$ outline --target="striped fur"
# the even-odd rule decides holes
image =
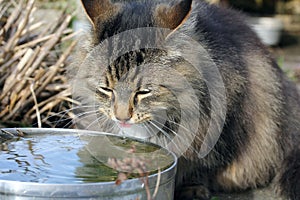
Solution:
[[[290,82],[276,64],[270,54],[247,25],[239,13],[210,5],[198,0],[191,1],[185,0],[168,3],[153,1],[125,1],[114,4],[106,0],[82,0],[92,25],[91,34],[82,38],[80,42],[84,44],[73,68],[85,66],[87,74],[74,80],[74,85],[84,85],[78,97],[88,106],[90,96],[96,96],[96,114],[102,131],[119,133],[120,129],[119,124],[126,123],[135,124],[141,135],[132,135],[163,145],[175,137],[181,126],[189,126],[182,121],[182,115],[189,117],[189,123],[200,124],[197,130],[191,146],[180,159],[176,182],[178,199],[209,198],[209,191],[236,191],[271,185],[281,195],[294,200],[300,199],[300,155],[299,144],[300,115],[299,96],[294,84]],[[123,32],[142,27],[162,27],[172,29],[165,37],[176,32],[183,33],[192,38],[202,45],[216,65],[222,77],[225,86],[227,109],[225,123],[220,137],[214,149],[204,158],[199,159],[197,153],[200,149],[212,116],[219,115],[212,112],[211,98],[202,73],[196,70],[182,58],[179,50],[184,43],[183,38],[175,38],[172,44],[161,49],[143,48],[131,51],[118,57],[103,67],[98,67],[103,63],[107,63],[95,48],[111,37]],[[132,41],[137,47],[150,41],[141,41],[134,38],[119,39],[106,46],[109,52],[116,55]],[[184,147],[184,140],[173,142],[169,148],[175,151]],[[110,8],[106,15],[97,12],[102,4]],[[85,127],[92,128],[91,124],[96,123],[87,120]],[[172,70],[180,73],[183,79],[178,78]],[[190,57],[201,61],[204,57],[193,58],[193,50]],[[200,117],[194,118],[196,112],[200,112]],[[96,6],[86,6],[87,1]],[[186,80],[191,87],[186,89]],[[155,136],[151,133],[158,131]]]

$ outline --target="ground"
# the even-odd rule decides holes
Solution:
[[[242,193],[238,193],[224,194],[216,195],[216,197],[211,200],[285,200],[282,198],[276,197],[276,196],[272,190],[268,188],[264,188],[266,189],[261,189],[249,191]]]

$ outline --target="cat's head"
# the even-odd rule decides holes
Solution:
[[[183,47],[188,46],[185,57],[194,56],[193,60],[199,60],[199,56],[194,52],[198,50],[185,43],[186,39],[179,36],[170,42],[166,42],[185,21],[188,17],[191,9],[191,0],[181,0],[172,4],[154,3],[156,1],[128,1],[120,3],[113,3],[108,0],[81,0],[93,27],[93,43],[84,61],[82,61],[78,75],[74,82],[76,95],[83,103],[84,111],[82,115],[86,122],[83,127],[108,132],[124,134],[152,141],[165,146],[177,136],[177,141],[172,143],[178,150],[181,144],[185,148],[189,145],[198,130],[200,114],[204,122],[209,116],[210,105],[207,87],[201,73],[179,53],[180,43]],[[155,28],[163,28],[162,32],[156,30]]]
[[[180,57],[174,56],[170,56],[162,50],[152,49],[143,49],[135,51],[127,52],[108,64],[102,58],[96,48],[85,60],[82,65],[83,72],[79,73],[79,77],[74,82],[76,90],[75,92],[80,98],[86,108],[88,114],[90,111],[94,116],[88,120],[86,128],[90,128],[107,132],[119,133],[144,139],[148,139],[152,137],[158,143],[163,143],[161,136],[169,141],[175,136],[180,126],[185,126],[182,124],[182,116],[197,116],[198,108],[198,96],[204,95],[207,90],[204,83],[201,79],[197,79],[197,72],[190,64]]]

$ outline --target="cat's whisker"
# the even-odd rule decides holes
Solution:
[[[53,127],[57,127],[59,123],[61,123],[67,121],[75,119],[72,117],[77,115],[73,112],[71,112],[81,108],[91,108],[94,106],[77,106],[69,109],[64,110],[56,113],[51,114],[47,117],[44,117],[42,120],[43,123],[47,123],[46,122],[52,126]],[[71,123],[69,122],[63,126],[63,128],[68,127]],[[53,119],[55,118],[60,118],[56,120],[54,121]],[[33,126],[35,125],[37,124],[33,124]]]
[[[115,134],[119,134],[121,129],[119,128],[118,124],[114,122],[114,121],[109,119],[108,117],[106,120],[106,121],[110,121],[111,122],[110,125],[110,129],[107,129],[107,132]]]
[[[58,116],[62,114],[66,114],[72,111],[75,111],[77,109],[87,108],[91,108],[95,107],[91,105],[92,106],[86,105],[88,106],[79,106],[73,107],[69,109],[64,110],[56,113],[46,118],[47,119],[48,119],[54,116]]]
[[[172,124],[176,125],[181,128],[182,128],[186,131],[191,132],[191,130],[184,126],[182,124],[169,119],[168,122],[172,123]],[[165,121],[165,118],[158,115],[153,115],[154,117],[160,119],[164,119]],[[156,122],[161,124],[162,126],[163,124],[156,120],[155,119]],[[166,127],[167,128],[171,131],[172,131],[170,128]]]
[[[106,122],[110,119],[108,118],[104,115],[102,115],[98,117],[87,126],[86,129],[88,129],[93,125],[96,123],[102,123],[101,127],[104,127],[104,124],[106,124]],[[97,111],[95,114],[96,115],[98,115]]]
[[[96,119],[90,123],[87,127],[84,128],[87,129],[88,129],[93,125],[98,122],[99,122],[99,119],[98,118]]]
[[[117,129],[116,128],[119,130],[121,129],[117,126],[117,123],[113,123],[113,125],[110,132],[113,133],[117,132],[113,130]]]
[[[107,117],[106,117],[103,115],[101,119],[103,119],[101,123],[102,123],[101,127],[104,127],[104,124],[108,124],[109,126],[108,130],[106,127],[105,132],[112,133],[116,134],[120,132],[120,131],[118,132],[114,130],[117,128],[119,130],[121,130],[119,124],[114,122],[113,120]]]
[[[73,124],[75,124],[86,118],[90,117],[97,114],[97,112],[95,111],[89,111],[85,112],[79,113],[75,115],[75,119],[74,117],[73,120],[66,125],[72,124],[70,123],[73,122]],[[85,117],[82,117],[83,116]]]
[[[216,150],[209,145],[203,140],[198,137],[197,138],[202,144],[203,145],[204,145],[209,148],[216,153],[219,154]],[[163,127],[167,129],[170,131],[175,135],[179,137],[184,141],[185,141],[185,138],[184,138],[174,131],[168,127],[166,126]],[[185,127],[181,125],[181,124],[174,121],[170,121],[170,119],[168,122],[179,126],[185,129],[185,131],[190,131]],[[199,152],[196,149],[191,146],[193,151],[195,152]],[[163,125],[163,124],[156,120],[152,120],[161,125]],[[154,117],[161,118],[163,117],[156,116]]]
[[[183,141],[186,141],[186,138],[183,137],[179,134],[170,128],[166,126],[160,122],[156,120],[152,120],[154,121],[158,124],[161,125],[165,126],[163,127],[165,128],[172,133],[178,137]],[[186,132],[187,130],[189,134],[191,134],[190,130],[187,129],[187,128],[180,124],[176,122],[168,120],[170,121],[167,122],[172,123],[178,126],[183,128],[183,130],[184,128]],[[190,149],[194,151],[194,152],[198,152],[197,151],[193,146],[191,146],[191,142],[193,141],[189,142],[187,142],[190,147]]]
[[[148,122],[156,128],[169,139],[169,141],[173,143],[178,150],[180,150],[179,146],[173,141],[173,137],[172,139],[169,134],[161,128],[151,121]],[[167,145],[166,143],[165,145]]]
[[[86,111],[81,111],[77,113],[74,113],[73,119],[76,120],[81,118],[86,117],[90,114],[94,114],[98,112],[94,110],[84,110]]]
[[[149,138],[154,137],[158,139],[158,143],[157,144],[161,146],[163,146],[164,143],[161,141],[161,137],[160,139],[156,133],[155,135],[155,132],[152,128],[151,126],[146,123],[142,123],[144,124],[141,124],[144,128],[149,134],[150,135],[152,136]]]
[[[154,130],[153,127],[150,127],[154,125],[152,123],[154,122],[148,121],[146,122],[148,123],[143,123],[143,125],[147,130],[150,134],[152,138],[153,137],[156,137],[157,135],[156,131],[157,133],[157,131]],[[155,128],[157,128],[156,125]]]
[[[84,120],[89,117],[97,116],[98,112],[97,114],[97,111],[92,111],[88,112],[85,112],[81,114],[80,115],[80,117],[79,115],[78,113],[77,116],[79,116],[79,117],[77,117],[73,120],[75,120],[75,123],[77,123],[83,120]]]

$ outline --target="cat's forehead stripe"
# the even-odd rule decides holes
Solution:
[[[137,81],[136,87],[139,88],[142,86],[142,77],[139,77]]]
[[[133,82],[134,82],[134,81],[137,77],[140,71],[139,69],[141,68],[138,66],[136,68],[135,66],[134,73],[131,78],[130,81]]]

